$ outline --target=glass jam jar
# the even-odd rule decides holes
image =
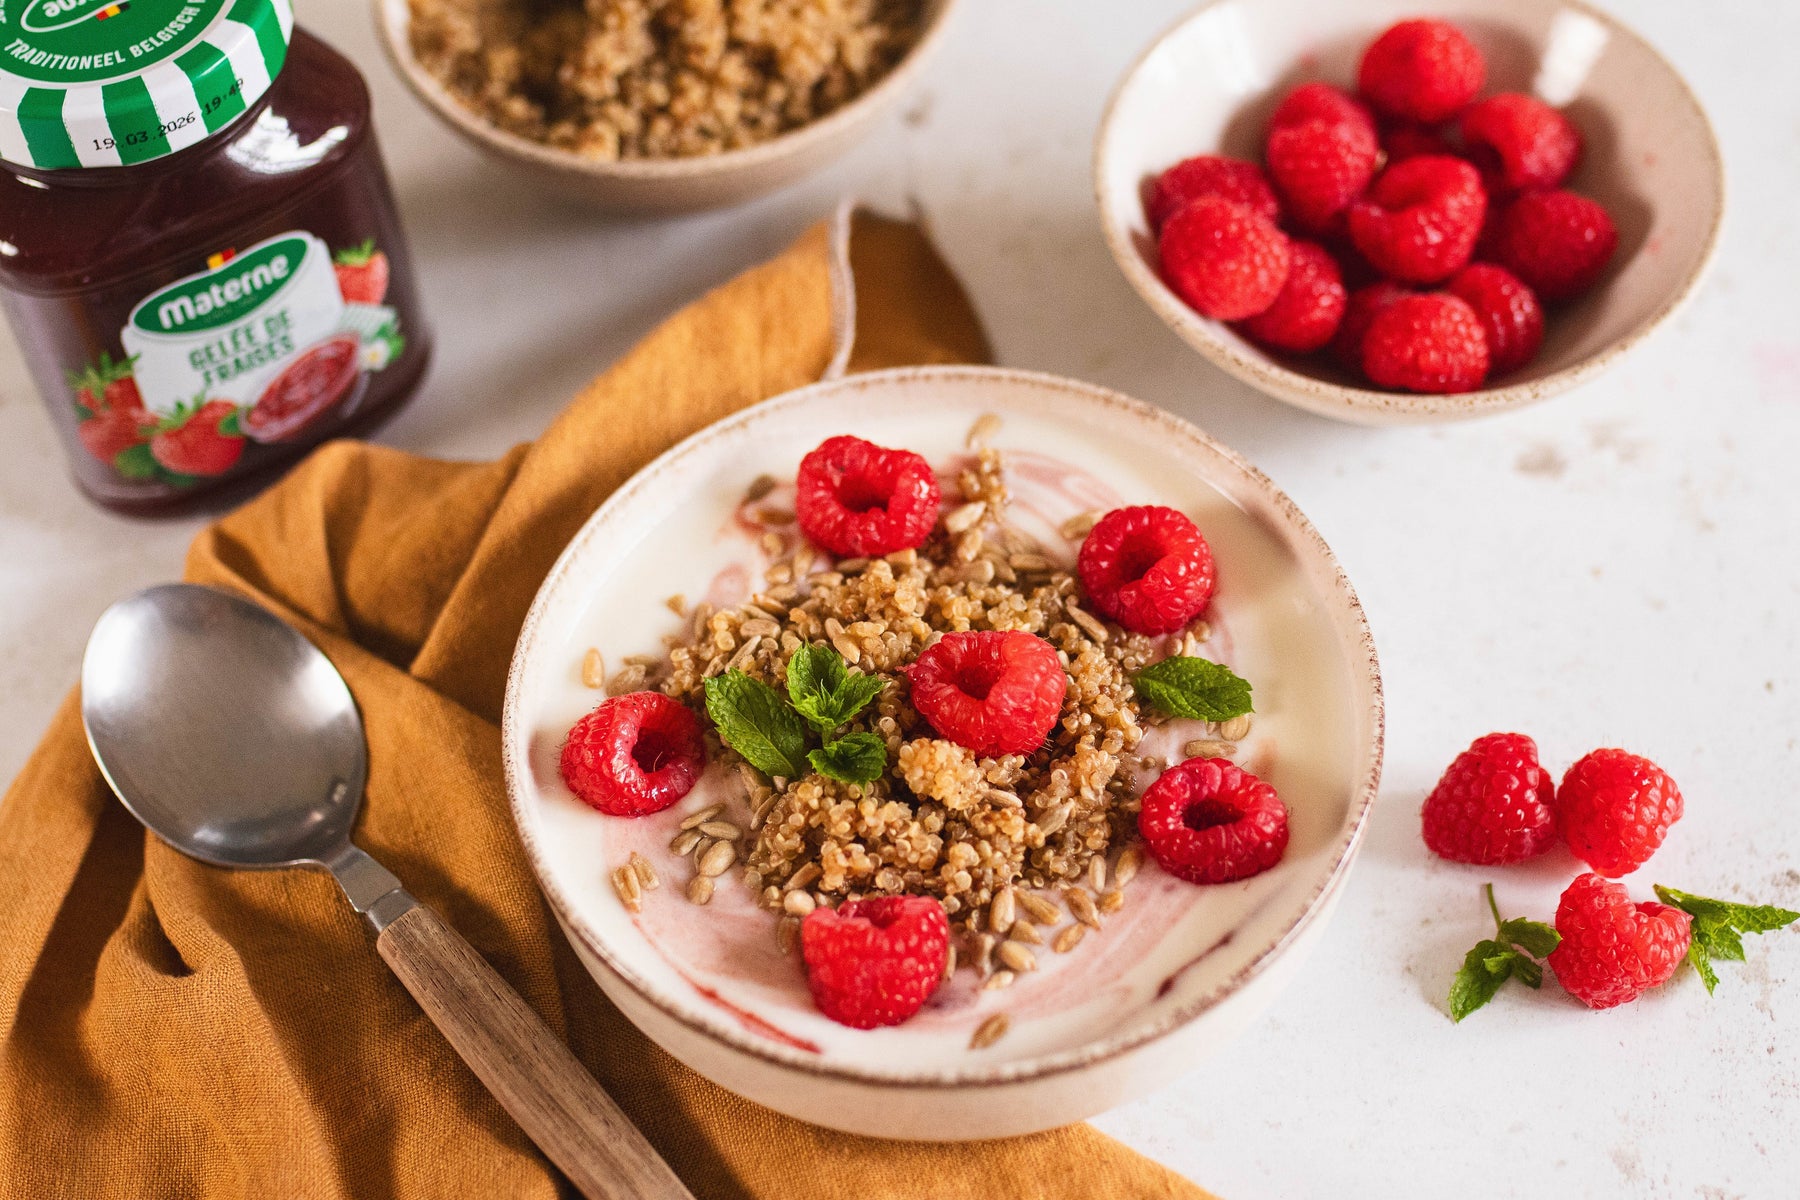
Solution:
[[[0,299],[85,494],[108,507],[135,512],[167,511],[215,501],[266,480],[323,438],[367,430],[397,410],[420,380],[430,354],[411,264],[373,132],[368,90],[352,63],[294,26],[290,0],[0,0]]]

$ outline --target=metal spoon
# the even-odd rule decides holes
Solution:
[[[377,933],[377,949],[452,1045],[530,1137],[586,1196],[600,1200],[692,1200],[691,1194],[567,1048],[469,944],[403,888],[398,879],[348,840],[366,780],[367,750],[362,724],[350,690],[331,662],[294,629],[254,604],[217,589],[180,584],[152,587],[114,605],[103,614],[90,638],[82,669],[82,715],[90,745],[103,775],[125,806],[164,841],[192,857],[227,868],[325,867]]]

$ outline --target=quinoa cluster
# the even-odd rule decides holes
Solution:
[[[597,160],[654,159],[709,155],[762,143],[841,108],[886,75],[920,36],[922,0],[410,0],[412,53],[461,104],[500,129]]]
[[[961,504],[947,511],[925,546],[876,559],[826,560],[792,528],[792,514],[759,503],[768,488],[753,489],[741,515],[760,524],[770,558],[765,587],[747,602],[723,611],[694,610],[687,634],[670,639],[669,653],[640,679],[703,710],[705,680],[735,667],[784,690],[788,660],[805,643],[828,642],[855,668],[882,679],[886,687],[850,727],[879,734],[888,749],[888,771],[868,785],[845,784],[817,774],[798,779],[768,778],[721,745],[718,753],[742,772],[753,816],[744,856],[746,881],[773,912],[797,889],[828,905],[867,895],[906,893],[938,897],[955,926],[979,932],[987,908],[1004,888],[1063,889],[1104,872],[1107,853],[1136,838],[1135,754],[1147,719],[1135,699],[1129,675],[1168,651],[1159,642],[1106,623],[1080,606],[1077,579],[1007,521],[1004,470],[999,452],[983,447],[960,477]],[[1042,636],[1054,647],[1070,678],[1061,714],[1042,747],[1027,756],[980,757],[935,733],[910,705],[904,668],[947,631],[1018,630]],[[1084,534],[1094,514],[1071,521]]]

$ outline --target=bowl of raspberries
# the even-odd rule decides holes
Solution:
[[[1462,0],[1445,16],[1418,16],[1393,3],[1323,5],[1296,0],[1212,0],[1165,33],[1126,74],[1102,122],[1096,153],[1096,186],[1105,238],[1128,280],[1174,332],[1223,369],[1284,402],[1359,424],[1419,423],[1479,416],[1541,400],[1599,373],[1670,315],[1695,288],[1716,245],[1724,194],[1722,162],[1710,123],[1686,83],[1651,46],[1605,13],[1563,0]]]

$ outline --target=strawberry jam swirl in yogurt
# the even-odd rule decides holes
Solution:
[[[0,84],[0,299],[68,453],[75,482],[92,500],[126,511],[164,511],[188,507],[272,474],[327,437],[366,430],[396,411],[422,376],[430,352],[408,253],[373,133],[368,92],[353,65],[295,26],[290,0],[189,0],[185,3],[26,0],[0,7]]]
[[[654,954],[699,999],[749,1034],[798,1051],[881,1026],[965,1040],[972,1053],[988,1050],[1015,1028],[1107,999],[1122,1008],[1154,1001],[1184,971],[1230,941],[1228,929],[1154,980],[1136,970],[1215,887],[1238,886],[1280,865],[1288,844],[1288,809],[1266,778],[1276,762],[1275,738],[1253,726],[1253,682],[1234,672],[1235,642],[1214,595],[1230,591],[1202,529],[1182,511],[1129,497],[1078,467],[1041,453],[989,446],[995,422],[985,417],[970,434],[971,453],[940,462],[845,435],[820,442],[789,478],[760,477],[716,523],[714,569],[687,595],[671,596],[664,644],[610,662],[594,648],[581,665],[594,702],[557,750],[559,776],[574,797],[606,815],[603,856],[617,899]]]

